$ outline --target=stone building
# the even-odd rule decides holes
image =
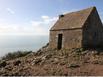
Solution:
[[[49,47],[53,49],[63,49],[61,48],[66,49],[74,48],[87,47],[99,47],[103,46],[102,43],[103,45],[103,28],[101,20],[97,11],[96,7],[92,7],[82,10],[74,12],[69,13],[64,15],[60,15],[58,20],[50,30],[50,36],[49,43]]]

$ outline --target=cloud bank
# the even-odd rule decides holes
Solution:
[[[44,15],[42,17],[41,15],[41,20],[40,21],[32,20],[28,22],[20,24],[9,24],[0,22],[0,35],[48,35],[49,33],[49,29],[51,28],[58,18],[56,17],[51,17]]]

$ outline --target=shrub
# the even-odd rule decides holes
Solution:
[[[6,61],[1,61],[0,64],[0,68],[3,67],[5,67],[7,65]]]
[[[10,60],[21,57],[25,56],[33,51],[18,51],[16,52],[10,52],[4,56],[3,55],[2,60]]]

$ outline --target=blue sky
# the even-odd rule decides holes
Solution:
[[[103,0],[0,0],[0,35],[49,35],[49,30],[52,25],[53,27],[53,25],[56,21],[58,19],[58,15],[60,14],[74,11],[79,10],[93,6],[96,6],[102,20],[103,20]]]

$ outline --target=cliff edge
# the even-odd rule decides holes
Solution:
[[[82,48],[77,48],[66,50],[67,49],[58,50],[54,49],[54,50],[49,49],[48,46],[46,46],[42,48],[38,51],[37,52],[33,52],[23,57],[18,58],[11,60],[5,61],[1,61],[0,64],[0,75],[3,76],[99,76],[97,75],[102,76],[103,74],[103,54],[102,49],[91,49],[85,50]]]

